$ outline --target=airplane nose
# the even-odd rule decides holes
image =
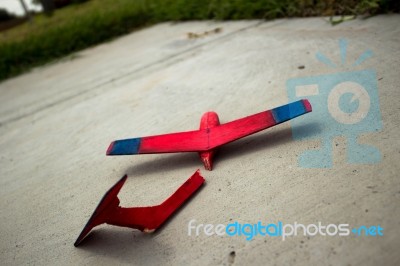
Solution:
[[[201,119],[200,125],[200,129],[206,129],[214,127],[220,125],[218,114],[212,111],[211,111],[204,113]]]

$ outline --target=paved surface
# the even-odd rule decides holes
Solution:
[[[400,152],[399,131],[400,15],[392,15],[352,21],[333,27],[323,18],[279,20],[268,22],[251,21],[218,23],[212,22],[196,22],[158,25],[81,52],[60,62],[46,66],[0,84],[0,225],[1,231],[0,258],[5,265],[30,263],[35,264],[125,264],[292,264],[317,265],[324,263],[335,265],[397,265],[400,261],[400,197],[399,166]],[[106,157],[105,152],[110,140],[195,129],[203,112],[210,110],[217,111],[224,122],[291,102],[286,89],[288,79],[326,74],[336,72],[317,60],[315,54],[319,51],[340,65],[340,52],[338,43],[341,38],[348,41],[347,60],[354,63],[363,50],[370,49],[375,55],[358,66],[347,65],[342,71],[371,69],[375,71],[383,127],[379,132],[363,134],[361,141],[376,147],[382,154],[381,162],[373,164],[351,164],[346,161],[346,137],[333,138],[333,167],[318,169],[303,168],[298,162],[301,152],[319,147],[318,139],[300,141],[293,139],[291,123],[286,123],[231,144],[221,149],[212,172],[201,170],[208,184],[155,234],[146,234],[133,230],[105,225],[97,228],[79,248],[74,248],[73,243],[103,194],[126,172],[130,177],[119,195],[123,206],[156,205],[167,197],[197,169],[203,167],[196,154],[182,154]],[[195,218],[197,223],[227,224],[236,221],[243,223],[275,222],[312,224],[320,221],[324,224],[379,225],[384,228],[384,236],[300,236],[286,238],[257,236],[249,242],[242,236],[188,236],[188,222]],[[221,27],[222,32],[195,39],[188,39],[187,32],[199,33]],[[313,124],[306,124],[307,131],[313,132]]]

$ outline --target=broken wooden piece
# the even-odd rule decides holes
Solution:
[[[160,205],[148,207],[137,207],[127,208],[118,206],[120,202],[117,196],[122,187],[127,179],[127,175],[123,176],[113,187],[109,189],[102,199],[89,220],[85,226],[74,244],[76,248],[93,228],[101,224],[105,223],[113,225],[132,228],[147,232],[152,232],[161,226],[171,215],[173,213],[199,189],[205,180],[200,174],[198,169],[181,187]]]

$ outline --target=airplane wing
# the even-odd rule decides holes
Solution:
[[[210,128],[209,149],[215,148],[222,145],[252,134],[284,122],[294,118],[312,111],[312,107],[308,100],[305,99],[290,103],[270,110],[232,121],[213,128]]]
[[[111,143],[107,151],[107,155],[128,155],[141,154],[164,153],[182,152],[203,151],[208,150],[208,136],[206,130],[199,130],[195,131],[191,131],[145,137],[120,140],[117,140]]]
[[[168,134],[120,140],[115,141],[111,143],[107,151],[107,155],[126,155],[143,154],[162,153],[185,152],[193,152],[206,151],[215,148],[224,144],[249,135],[284,122],[311,111],[311,106],[308,100],[301,100],[253,115],[226,123],[206,130],[200,130]]]

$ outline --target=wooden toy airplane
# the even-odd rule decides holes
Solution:
[[[112,142],[107,150],[107,155],[124,155],[147,154],[163,153],[186,152],[198,152],[207,170],[212,170],[214,156],[217,148],[222,145],[255,133],[312,111],[312,107],[308,100],[304,99],[266,111],[252,115],[226,123],[220,124],[218,116],[215,112],[207,112],[202,116],[199,130],[135,138],[119,140]]]

